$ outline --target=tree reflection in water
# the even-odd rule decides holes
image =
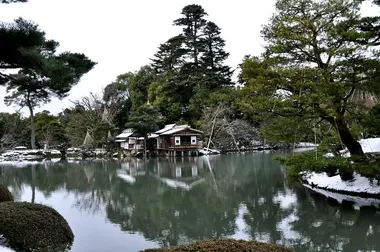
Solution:
[[[146,160],[134,159],[120,161],[105,161],[69,163],[65,162],[43,164],[35,167],[35,177],[31,167],[17,169],[7,166],[2,167],[2,181],[10,187],[15,195],[22,195],[23,185],[34,186],[46,197],[61,190],[76,197],[73,208],[89,214],[103,215],[111,222],[118,225],[122,231],[143,234],[146,239],[155,241],[164,247],[172,246],[212,237],[233,237],[278,243],[293,247],[298,251],[337,251],[380,250],[380,240],[375,238],[380,235],[380,211],[374,208],[363,208],[358,211],[347,203],[341,204],[309,190],[296,183],[287,182],[285,170],[273,162],[270,154],[263,153],[243,154],[177,159],[150,159]],[[212,169],[211,174],[206,157]]]

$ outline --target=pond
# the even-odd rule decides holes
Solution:
[[[0,164],[1,172],[0,182],[8,186],[18,201],[32,201],[52,206],[66,218],[75,235],[71,252],[102,251],[138,251],[145,248],[168,247],[213,237],[227,237],[276,243],[295,248],[298,251],[380,251],[380,210],[373,207],[354,209],[350,203],[340,204],[334,200],[321,195],[287,179],[286,170],[272,159],[274,154],[270,152],[251,153],[171,159],[135,159],[119,161],[83,161],[69,162],[65,161],[19,166]]]

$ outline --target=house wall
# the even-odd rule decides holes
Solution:
[[[157,138],[157,143],[158,149],[197,149],[198,145],[199,133],[186,129],[179,132],[177,132],[172,135],[162,135]]]
[[[126,140],[126,142],[121,142],[120,144],[120,148],[126,150],[135,150],[133,149],[139,150],[144,149],[144,142],[143,140],[139,140],[133,137]]]

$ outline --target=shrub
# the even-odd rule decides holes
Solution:
[[[74,238],[72,231],[65,219],[55,210],[47,206],[25,202],[4,202],[0,204],[0,234],[2,234],[6,241],[6,245],[17,251],[40,251],[53,252],[66,251],[70,248]]]
[[[346,158],[338,156],[326,158],[327,157],[319,156],[316,158],[314,153],[303,153],[298,155],[292,156],[279,156],[274,158],[288,168],[290,177],[297,179],[301,177],[303,171],[326,172],[329,176],[333,176],[339,173],[343,181],[345,181],[353,179],[353,173],[356,172],[367,178],[371,180],[375,179],[380,181],[380,164],[379,160],[375,159],[366,159],[354,157]]]
[[[338,157],[328,158],[321,156],[316,157],[314,153],[303,153],[298,155],[292,156],[276,157],[276,159],[283,165],[289,168],[289,175],[294,178],[301,178],[301,172],[307,171],[322,172],[326,172],[330,176],[335,176],[338,172],[342,175],[342,179],[351,179],[353,174],[354,168],[349,159],[342,157]]]
[[[14,199],[11,193],[6,186],[2,185],[0,185],[0,202],[2,202],[13,201]]]
[[[295,251],[288,248],[283,247],[279,245],[273,244],[262,243],[254,241],[248,241],[228,239],[216,240],[218,239],[212,239],[214,240],[209,240],[197,242],[189,245],[185,245],[174,248],[170,248],[168,249],[164,248],[154,249],[147,249],[142,252],[191,252],[195,251],[200,252],[214,252],[225,251],[244,252],[248,251],[263,252],[288,252]]]

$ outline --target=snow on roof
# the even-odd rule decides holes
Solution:
[[[133,132],[129,133],[124,133],[124,132],[116,136],[116,138],[127,138],[133,134]]]
[[[148,138],[156,138],[160,135],[154,133],[150,133],[148,136]]]
[[[202,134],[203,132],[192,128],[187,125],[179,125],[181,126],[177,126],[172,129],[161,134],[162,135],[169,135],[179,132],[183,130],[188,129],[192,131],[194,131],[198,133]]]
[[[155,132],[155,134],[160,134],[164,132],[174,128],[175,126],[176,128],[176,124],[167,124],[169,125],[164,125],[166,126],[162,129]]]
[[[124,130],[123,131],[123,132],[115,137],[116,138],[127,138],[133,134],[133,129],[129,128]]]

